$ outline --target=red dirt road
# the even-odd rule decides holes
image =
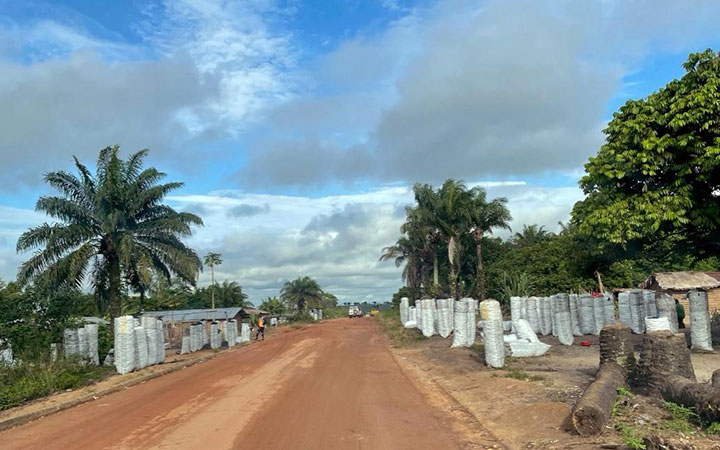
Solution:
[[[404,375],[389,351],[387,342],[371,318],[333,321],[285,333],[265,342],[225,353],[214,359],[19,427],[0,433],[0,448],[4,450],[27,449],[318,449],[414,449],[458,448],[445,418],[427,403],[423,396]]]

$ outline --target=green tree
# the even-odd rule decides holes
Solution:
[[[510,213],[506,206],[507,202],[507,198],[498,198],[487,202],[485,190],[477,186],[470,191],[470,231],[475,243],[477,268],[476,273],[475,292],[478,299],[484,299],[486,294],[485,281],[485,271],[483,261],[483,242],[486,233],[492,233],[493,229],[501,228],[504,229],[509,229],[509,222],[512,218]]]
[[[202,220],[194,214],[176,211],[161,202],[167,194],[183,186],[178,182],[157,184],[166,175],[154,168],[141,169],[147,150],[137,152],[124,161],[118,157],[118,146],[100,150],[95,176],[75,158],[78,176],[62,171],[48,173],[44,180],[60,192],[61,196],[40,197],[35,208],[55,219],[56,223],[45,223],[22,234],[17,243],[17,251],[24,251],[39,247],[44,247],[22,265],[18,277],[22,284],[37,278],[46,279],[55,284],[79,287],[91,271],[93,284],[100,297],[109,301],[111,317],[120,315],[123,292],[127,287],[143,293],[149,273],[157,273],[168,279],[173,275],[193,284],[201,265],[197,254],[179,239],[191,234],[191,225],[202,225]]]
[[[285,310],[284,304],[279,298],[275,297],[266,297],[261,303],[258,308],[262,310],[268,311],[269,313],[274,315],[278,315],[282,314]]]
[[[692,54],[683,65],[687,73],[680,79],[672,81],[663,88],[644,99],[627,101],[614,116],[605,130],[606,142],[595,157],[591,157],[585,168],[587,173],[579,183],[587,197],[576,204],[573,210],[573,220],[582,231],[604,242],[626,246],[634,241],[655,241],[678,236],[684,248],[706,254],[717,253],[720,242],[720,56],[711,50]]]
[[[281,300],[287,304],[290,309],[297,309],[298,313],[302,313],[308,303],[321,303],[323,300],[323,291],[315,280],[307,276],[303,276],[291,281],[286,282],[281,289],[280,296]]]
[[[221,285],[217,286],[216,298],[218,306],[222,308],[229,307],[242,307],[246,306],[247,295],[242,290],[242,286],[235,281],[224,280]]]
[[[204,263],[207,266],[211,268],[211,307],[214,311],[215,307],[215,289],[214,270],[215,266],[222,264],[221,254],[217,253],[210,252],[205,256]]]
[[[545,226],[540,226],[536,224],[530,225],[523,225],[523,230],[514,234],[512,239],[515,244],[519,246],[524,246],[533,245],[547,238],[553,234],[545,230]]]

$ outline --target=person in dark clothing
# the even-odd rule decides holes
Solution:
[[[684,329],[685,327],[684,323],[685,313],[683,305],[679,303],[679,302],[676,298],[675,300],[676,308],[678,323],[678,328]]]

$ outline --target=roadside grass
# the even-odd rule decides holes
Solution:
[[[419,341],[426,339],[417,329],[406,329],[401,323],[398,312],[392,309],[390,310],[381,311],[376,317],[380,325],[382,330],[391,340],[398,347],[406,346]]]
[[[114,372],[114,367],[110,367],[86,365],[75,359],[66,359],[53,362],[25,362],[21,361],[11,365],[0,364],[0,410],[8,409],[25,403],[31,400],[45,396],[57,391],[65,390],[87,385],[105,378]]]
[[[500,378],[509,378],[524,381],[542,382],[546,382],[547,378],[543,376],[539,375],[533,375],[523,371],[516,369],[510,369],[503,373],[494,373],[491,377]]]

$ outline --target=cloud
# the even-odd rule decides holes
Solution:
[[[228,215],[232,217],[243,217],[254,216],[260,214],[268,213],[270,210],[270,205],[266,203],[262,206],[247,204],[242,204],[235,206],[228,210]]]
[[[315,84],[308,94],[280,106],[267,118],[273,135],[256,139],[249,148],[248,166],[239,172],[242,186],[320,186],[330,183],[352,184],[353,179],[379,183],[425,181],[438,183],[449,177],[467,179],[575,172],[601,145],[608,101],[621,89],[623,77],[640,66],[649,51],[688,51],[705,41],[720,10],[717,2],[699,1],[691,9],[672,2],[623,2],[475,1],[446,0],[425,8],[415,8],[383,32],[362,33],[342,43],[335,51],[321,57],[309,76]]]

